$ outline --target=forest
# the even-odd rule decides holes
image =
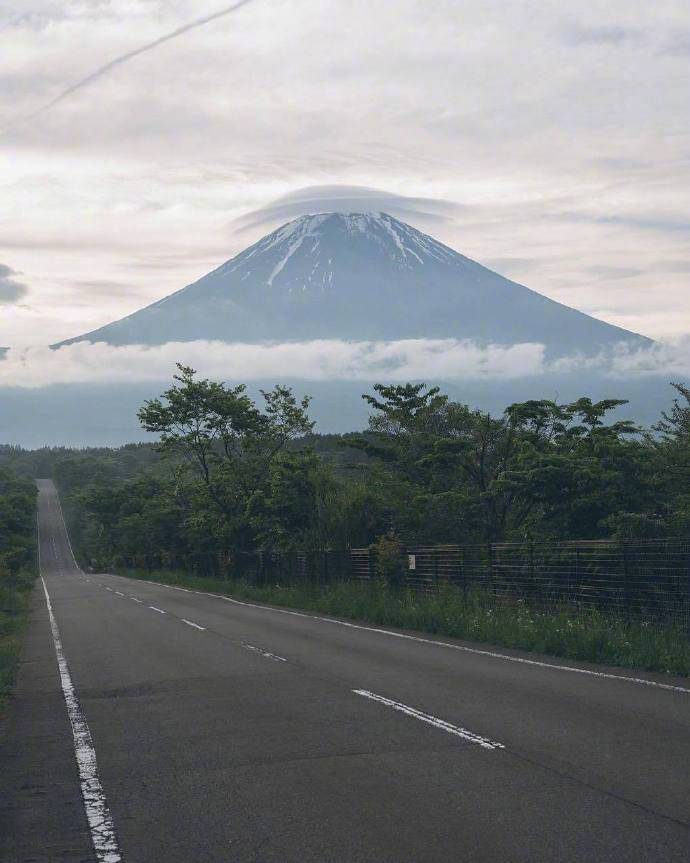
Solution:
[[[367,547],[385,535],[403,544],[533,542],[582,539],[687,537],[690,526],[690,387],[675,382],[673,404],[649,430],[619,418],[624,402],[615,398],[594,402],[585,396],[569,404],[538,399],[510,405],[497,417],[451,400],[438,389],[419,383],[399,385],[376,384],[363,397],[371,408],[368,428],[358,434],[318,435],[309,416],[309,399],[281,386],[262,393],[259,405],[250,399],[244,388],[201,378],[193,369],[180,365],[169,389],[140,407],[141,427],[156,435],[159,443],[134,444],[117,449],[48,449],[29,451],[7,446],[0,448],[0,465],[26,477],[53,477],[61,493],[75,549],[83,564],[95,568],[184,569],[211,576],[229,572],[237,555],[251,551],[323,550]]]
[[[18,475],[4,467],[0,467],[0,713],[10,688],[18,660],[22,632],[26,621],[29,596],[36,574],[36,489],[30,479]]]

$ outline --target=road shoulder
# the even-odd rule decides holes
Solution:
[[[0,727],[0,859],[35,863],[59,860],[69,863],[95,860],[82,802],[72,736],[61,687],[45,601],[39,580],[32,593],[29,620],[23,643],[15,689]]]

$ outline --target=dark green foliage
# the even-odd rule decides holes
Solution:
[[[198,378],[193,370],[181,365],[171,387],[159,398],[147,402],[138,413],[145,428],[160,435],[160,443],[109,450],[0,450],[0,459],[32,475],[52,475],[61,489],[76,551],[89,566],[181,567],[227,577],[234,556],[245,551],[315,550],[368,546],[392,530],[403,544],[464,543],[684,536],[690,525],[690,389],[676,384],[677,400],[653,432],[643,432],[615,414],[624,403],[614,398],[596,402],[584,397],[566,405],[546,399],[511,404],[500,417],[449,400],[440,390],[423,384],[377,385],[364,397],[373,410],[368,429],[356,434],[319,436],[312,431],[307,399],[298,400],[288,388],[276,387],[254,404],[244,389]]]
[[[0,711],[10,690],[19,654],[20,636],[25,622],[29,593],[36,574],[35,557],[36,521],[36,489],[31,481],[4,468],[0,468]]]
[[[404,576],[401,557],[403,549],[401,544],[395,533],[391,530],[387,534],[379,536],[377,540],[370,547],[374,564],[374,573],[387,587],[396,588],[403,584]]]

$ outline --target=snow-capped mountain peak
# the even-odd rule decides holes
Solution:
[[[362,341],[419,338],[468,338],[480,344],[544,343],[551,355],[592,354],[622,341],[646,344],[643,338],[562,305],[498,275],[407,224],[383,212],[307,214],[281,226],[198,281],[129,316],[76,339],[121,344],[218,339],[231,342],[299,341],[324,338]]]

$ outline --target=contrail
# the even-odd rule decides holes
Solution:
[[[117,67],[136,57],[180,36],[189,31],[232,13],[254,0],[239,0],[235,4],[184,25],[157,39],[117,57],[98,68],[93,72],[71,85],[57,96],[34,111],[22,117],[18,118],[0,131],[1,134],[48,111],[77,91],[88,86]]]

